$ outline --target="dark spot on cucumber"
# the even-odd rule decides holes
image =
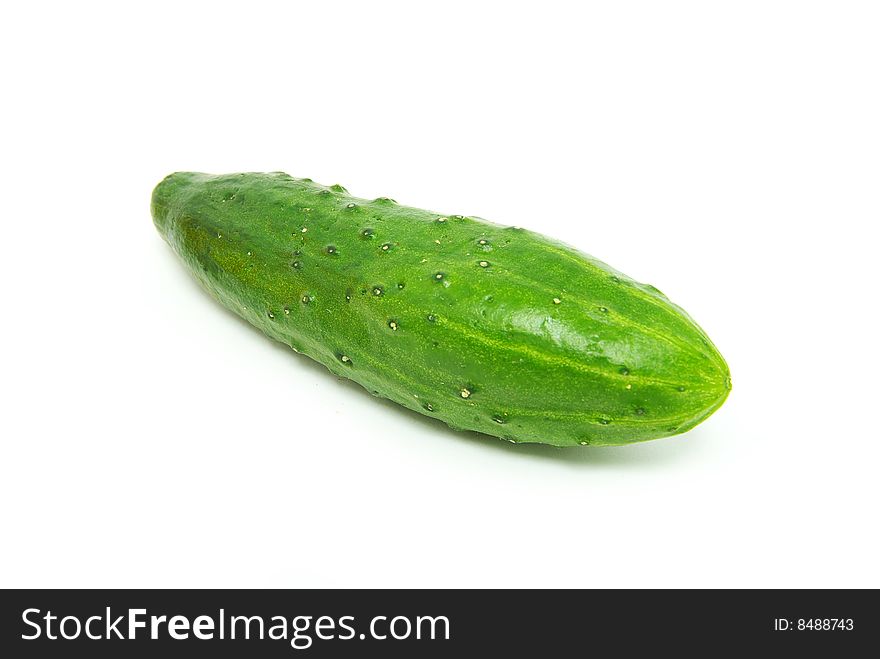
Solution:
[[[615,276],[611,275],[613,276],[610,276],[610,280],[615,283],[621,283],[621,279],[619,277]]]
[[[437,282],[442,282],[445,278],[445,273],[441,272],[437,272],[433,275],[433,279]]]
[[[364,228],[361,232],[361,237],[365,239],[372,239],[375,237],[375,233],[374,229],[370,228]]]
[[[682,386],[678,386],[677,389],[677,391],[681,392],[685,392],[686,391],[686,387]]]
[[[498,424],[502,424],[506,423],[506,420],[503,415],[497,414],[496,414],[492,416],[492,420]]]
[[[601,424],[602,425],[608,425],[611,423],[611,419],[609,417],[605,416],[601,416],[596,419],[597,423]]]
[[[345,354],[341,353],[335,353],[338,360],[347,366],[353,366],[353,363],[350,357]]]
[[[384,289],[381,285],[377,285],[372,288],[372,295],[376,297],[381,297],[384,293]]]
[[[635,414],[639,416],[642,416],[646,414],[646,410],[644,408],[640,407],[635,409]]]
[[[270,310],[268,311],[267,312],[267,316],[270,320],[274,320],[275,318],[275,317],[274,313]]]
[[[338,254],[338,250],[336,246],[332,245],[328,245],[325,249],[325,252],[329,255],[336,255]]]
[[[283,313],[286,315],[289,315],[290,313],[290,308],[285,306],[283,309]]]
[[[313,301],[313,297],[311,294],[305,293],[301,298],[301,302],[304,304],[309,304]]]
[[[608,312],[608,308],[603,306],[601,306],[597,309],[602,313],[606,313]]]
[[[346,290],[345,297],[346,301],[349,302],[351,301],[353,292],[350,288]]]
[[[491,264],[487,261],[479,261],[478,264],[481,268],[488,268],[490,265]]]
[[[352,210],[357,208],[357,204],[353,203],[354,202],[350,202],[346,204],[345,208],[349,210]]]
[[[626,376],[630,374],[630,370],[626,367],[624,366],[619,369],[619,373],[622,375]]]
[[[222,202],[233,201],[236,197],[236,193],[234,192],[229,191],[229,192],[224,193],[221,199]]]
[[[391,250],[393,246],[392,243],[384,243],[380,248],[382,252],[387,252]]]
[[[398,282],[396,285],[399,290],[401,290],[405,288],[405,283],[401,282]]]
[[[393,331],[397,331],[399,328],[399,324],[394,319],[388,321],[388,324],[389,328]]]
[[[295,269],[300,269],[302,266],[302,262],[298,260],[296,260],[292,262],[291,266]]]
[[[428,403],[423,403],[423,408],[428,411],[434,411],[434,408],[432,404]]]
[[[437,320],[437,316],[433,314],[428,314],[425,318],[429,321],[427,322],[435,323]]]

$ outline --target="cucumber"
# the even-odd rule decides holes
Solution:
[[[474,217],[439,214],[400,205],[385,196],[371,201],[352,197],[341,185],[326,186],[278,172],[218,175],[178,171],[164,179],[153,191],[151,209],[156,228],[210,294],[270,337],[325,365],[333,374],[353,380],[372,393],[459,429],[477,431],[516,443],[533,442],[562,446],[625,444],[682,433],[704,420],[724,402],[731,387],[728,366],[707,336],[688,315],[659,292],[566,245],[521,228],[500,226]]]

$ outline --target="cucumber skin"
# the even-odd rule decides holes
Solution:
[[[326,186],[278,172],[219,175],[179,172],[166,177],[153,191],[151,210],[156,227],[194,275],[217,300],[271,337],[325,365],[333,374],[353,380],[373,393],[462,430],[472,430],[516,442],[535,442],[559,446],[627,444],[686,432],[712,414],[725,400],[731,387],[728,366],[708,337],[685,312],[652,287],[640,284],[589,256],[539,234],[470,217],[444,215],[398,205],[387,197],[371,201],[351,197],[342,186]]]

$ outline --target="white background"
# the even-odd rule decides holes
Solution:
[[[257,2],[27,3],[4,9],[0,29],[2,67],[2,417],[0,586],[213,586],[880,587],[878,524],[877,254],[880,201],[880,22],[876,2],[486,3]],[[276,170],[446,213],[471,214],[543,231],[659,287],[700,321],[730,363],[735,389],[716,416],[685,436],[617,449],[526,447],[456,431],[373,398],[250,328],[203,294],[153,228],[148,208],[152,186],[175,169],[222,172]]]

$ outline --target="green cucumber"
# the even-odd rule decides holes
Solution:
[[[681,433],[703,421],[725,401],[731,387],[728,366],[702,329],[683,311],[653,287],[639,283],[591,257],[539,234],[460,215],[445,215],[403,206],[384,196],[371,201],[352,197],[341,185],[325,186],[279,173],[212,175],[179,171],[165,178],[153,191],[151,209],[158,230],[200,282],[218,301],[267,334],[376,394],[459,429],[476,431],[515,442],[536,442],[560,446],[625,444]]]

